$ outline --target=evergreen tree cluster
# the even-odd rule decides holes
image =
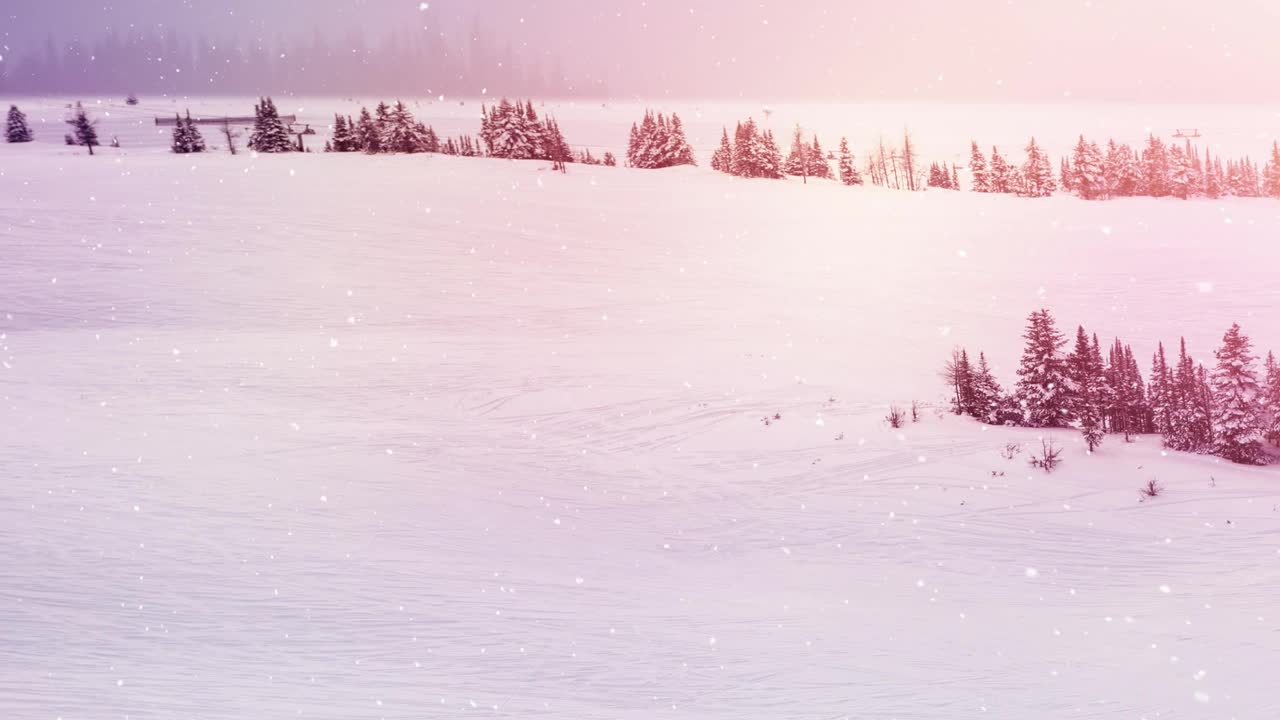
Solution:
[[[361,108],[358,121],[349,116],[335,115],[331,139],[326,145],[325,152],[361,152],[371,154],[411,154],[445,151],[434,129],[416,120],[404,102],[398,101],[393,105],[381,101],[371,115],[366,106]]]
[[[1195,197],[1280,197],[1280,143],[1274,143],[1268,161],[1262,166],[1248,157],[1225,160],[1206,151],[1202,153],[1187,140],[1182,144],[1168,143],[1151,134],[1140,150],[1109,140],[1104,148],[1080,135],[1069,157],[1061,158],[1056,174],[1048,156],[1033,138],[1025,148],[1026,160],[1019,166],[1011,163],[994,146],[988,159],[975,141],[971,143],[969,168],[973,192],[1015,194],[1030,197],[1047,197],[1060,188],[1084,199],[1093,200],[1138,196],[1190,198]]]
[[[628,168],[657,169],[685,165],[697,165],[693,150],[686,138],[682,122],[677,114],[672,113],[670,120],[660,113],[655,114],[648,110],[639,125],[632,124],[626,154]]]
[[[513,103],[505,98],[491,108],[482,107],[482,121],[479,135],[491,158],[547,160],[557,163],[573,162],[574,155],[556,121],[549,117],[544,121],[539,118],[531,101],[518,101]]]
[[[740,177],[778,179],[783,177],[783,162],[781,153],[771,131],[767,130],[761,131],[753,119],[749,118],[738,123],[731,141],[726,127],[722,133],[722,139],[712,158],[711,167],[716,170]]]
[[[949,169],[947,164],[934,162],[930,166],[927,184],[928,187],[950,190],[961,190],[955,165],[952,163]]]
[[[5,136],[8,143],[23,143],[32,142],[34,137],[25,114],[15,105],[11,105],[7,115]]]
[[[1057,190],[1058,184],[1049,155],[1031,138],[1024,150],[1026,157],[1022,164],[1018,165],[1005,158],[997,147],[993,147],[989,158],[983,154],[976,141],[971,141],[969,165],[972,191],[982,193],[1014,194],[1029,197],[1048,197]]]
[[[201,153],[206,151],[205,141],[191,117],[188,109],[185,116],[186,117],[175,115],[176,124],[173,133],[171,147],[173,153],[180,154]]]
[[[255,106],[255,120],[248,145],[251,150],[261,153],[281,153],[295,151],[297,148],[290,136],[289,129],[280,117],[274,102],[270,97],[263,97]]]
[[[1101,445],[1106,434],[1159,434],[1165,446],[1174,450],[1215,455],[1237,463],[1266,464],[1265,442],[1280,445],[1280,362],[1269,352],[1260,374],[1250,341],[1236,324],[1226,332],[1211,369],[1192,360],[1182,339],[1178,356],[1171,365],[1162,342],[1153,355],[1149,379],[1144,378],[1132,348],[1116,338],[1104,355],[1097,336],[1078,326],[1073,344],[1059,332],[1049,310],[1031,312],[1024,335],[1025,344],[1013,392],[1005,394],[981,352],[976,363],[963,347],[954,351],[942,374],[952,392],[951,408],[955,414],[971,416],[984,423],[1040,428],[1078,427],[1091,452]]]
[[[811,177],[828,179],[832,177],[831,170],[818,138],[815,134],[811,143],[807,143],[804,139],[802,129],[798,125],[794,131],[792,145],[784,165],[784,171],[791,176]]]

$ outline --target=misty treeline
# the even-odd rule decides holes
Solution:
[[[494,95],[521,93],[559,97],[608,95],[607,88],[601,79],[568,80],[557,55],[542,48],[517,47],[491,36],[477,19],[469,32],[445,36],[402,29],[370,43],[356,30],[340,41],[330,41],[318,33],[305,40],[191,36],[174,30],[136,29],[123,33],[112,29],[96,39],[57,42],[51,37],[3,52],[7,57],[0,64],[0,94],[99,93],[105,92],[180,95],[288,93],[303,94],[477,95],[485,90]]]
[[[1079,326],[1072,343],[1059,331],[1048,309],[1031,313],[1023,336],[1025,343],[1013,391],[1005,393],[983,352],[972,357],[964,347],[955,349],[941,372],[952,393],[952,412],[990,424],[1038,428],[1078,428],[1091,453],[1099,447],[1108,433],[1122,435],[1127,441],[1139,434],[1160,434],[1164,445],[1173,450],[1215,455],[1240,464],[1267,464],[1266,443],[1280,444],[1280,366],[1272,353],[1268,353],[1260,368],[1249,339],[1236,324],[1226,332],[1208,367],[1192,358],[1182,338],[1173,357],[1161,342],[1154,351],[1145,379],[1131,346],[1117,339],[1103,349],[1096,333],[1091,335]]]
[[[791,134],[789,149],[785,159],[771,130],[760,128],[752,117],[738,123],[732,135],[724,127],[719,144],[711,159],[711,168],[739,177],[779,179],[787,176],[800,177],[806,183],[810,177],[837,180],[847,186],[870,184],[897,190],[918,191],[930,187],[960,190],[956,166],[933,162],[926,168],[919,157],[911,133],[905,130],[899,143],[887,142],[883,137],[867,154],[861,170],[846,138],[841,137],[837,150],[824,150],[817,134],[809,135],[798,125]]]
[[[1060,188],[1083,199],[1094,200],[1136,196],[1189,198],[1198,197],[1280,197],[1280,144],[1273,142],[1269,158],[1263,165],[1247,157],[1223,160],[1206,149],[1203,153],[1186,138],[1183,143],[1169,143],[1151,133],[1139,150],[1109,138],[1104,148],[1097,143],[1080,136],[1069,157],[1062,157],[1055,171],[1048,157],[1032,137],[1025,149],[1026,160],[1019,165],[1007,160],[995,146],[987,157],[976,142],[971,143],[969,167],[972,191],[986,193],[1006,193],[1034,197],[1048,196]]]

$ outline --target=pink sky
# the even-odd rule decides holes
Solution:
[[[319,33],[341,44],[357,31],[374,45],[393,33],[430,35],[465,51],[472,42],[484,43],[496,59],[509,44],[520,58],[537,58],[548,68],[558,61],[577,86],[587,79],[603,79],[614,96],[806,97],[1025,100],[1090,99],[1193,102],[1216,101],[1271,102],[1280,100],[1280,84],[1273,79],[1280,62],[1280,3],[1267,0],[1068,0],[998,0],[865,2],[842,0],[433,0],[424,11],[417,0],[304,0],[180,2],[153,0],[105,0],[99,9],[71,16],[44,0],[9,0],[0,33],[13,53],[41,45],[47,35],[95,37],[112,28],[126,33],[145,28],[274,42]]]

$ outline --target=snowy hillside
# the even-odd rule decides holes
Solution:
[[[1263,348],[1280,348],[1279,204],[1269,200],[1088,202],[738,180],[696,167],[653,172],[577,167],[555,175],[542,163],[428,156],[168,156],[144,107],[129,124],[103,118],[102,134],[125,142],[90,159],[45,130],[39,143],[0,148],[0,714],[7,718],[399,719],[454,716],[521,718],[1271,718],[1280,714],[1272,661],[1280,650],[1280,471],[1162,452],[1157,438],[1109,439],[1093,457],[1065,430],[1065,464],[1050,476],[1026,464],[1036,431],[986,427],[933,410],[897,432],[882,422],[888,403],[943,403],[942,363],[956,344],[985,351],[1009,383],[1026,313],[1047,306],[1066,325],[1124,338],[1143,356],[1180,334],[1203,360],[1235,321]],[[28,108],[38,134],[65,111],[51,103]],[[633,108],[597,135],[623,144]],[[1154,478],[1167,490],[1142,503],[1138,488]],[[470,108],[447,132],[475,131]],[[566,133],[592,137],[563,113]]]

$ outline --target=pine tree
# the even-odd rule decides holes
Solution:
[[[1264,433],[1265,439],[1274,444],[1280,445],[1280,366],[1273,353],[1269,352],[1264,365],[1265,377],[1265,386],[1263,395],[1262,410]]]
[[[339,115],[335,115],[332,140],[332,151],[344,153],[359,150],[359,143],[355,135],[355,129],[349,119]]]
[[[175,113],[175,124],[171,141],[171,151],[176,154],[186,154],[191,152],[186,126],[185,122],[179,114]]]
[[[1168,434],[1172,425],[1176,395],[1174,388],[1173,375],[1168,365],[1163,344],[1158,342],[1158,348],[1152,359],[1152,367],[1148,389],[1148,403],[1151,409],[1152,421],[1152,431],[1163,436]]]
[[[1089,452],[1093,452],[1102,442],[1104,433],[1104,423],[1102,415],[1101,401],[1103,394],[1101,386],[1102,369],[1095,366],[1094,352],[1084,328],[1079,326],[1074,349],[1067,361],[1067,368],[1071,383],[1071,414],[1078,423]]]
[[[838,171],[841,183],[847,186],[862,185],[862,179],[848,145],[847,139],[842,137],[840,142],[839,151]]]
[[[821,146],[818,138],[815,134],[810,148],[806,158],[808,176],[826,179],[831,179],[831,170],[826,155]]]
[[[971,157],[969,165],[973,192],[985,193],[992,192],[991,183],[987,163],[976,141],[971,141]]]
[[[992,424],[1000,422],[1000,410],[1004,400],[1003,390],[991,370],[986,359],[985,354],[980,352],[977,368],[972,373],[972,386],[970,406],[970,414],[981,422]]]
[[[761,160],[760,169],[760,177],[771,179],[779,179],[783,177],[782,160],[781,152],[771,130],[766,130],[759,138],[760,151],[759,156]]]
[[[810,152],[809,148],[804,141],[801,128],[797,124],[793,134],[793,141],[784,167],[787,175],[801,176],[807,184],[810,164],[808,158]]]
[[[100,145],[96,130],[97,121],[90,118],[80,102],[77,102],[73,111],[72,117],[65,122],[72,127],[73,132],[72,137],[76,145],[88,147],[90,155],[94,155],[94,147]]]
[[[1168,194],[1181,199],[1188,199],[1194,192],[1195,181],[1192,170],[1192,158],[1188,157],[1183,148],[1173,144],[1168,153]]]
[[[1264,172],[1263,189],[1265,195],[1275,198],[1280,198],[1280,142],[1273,141],[1273,146],[1270,159],[1269,159]]]
[[[376,123],[367,108],[362,107],[359,119],[354,129],[354,138],[357,145],[352,149],[371,154],[381,153],[380,139]]]
[[[1013,169],[993,145],[988,172],[989,192],[1004,194],[1016,192],[1016,185]]]
[[[421,152],[423,141],[411,113],[402,101],[397,101],[395,105],[385,113],[385,119],[381,122],[382,130],[379,143],[383,152],[411,154]]]
[[[1071,397],[1070,382],[1061,350],[1067,342],[1056,328],[1052,317],[1047,309],[1031,313],[1024,336],[1026,343],[1018,373],[1018,381],[1015,396],[1023,411],[1024,424],[1031,427],[1062,427],[1069,417]]]
[[[954,191],[960,191],[961,187],[959,183],[957,168],[953,162],[950,169],[951,175],[951,184],[950,188]]]
[[[722,130],[722,138],[719,146],[712,156],[711,163],[712,169],[722,172],[729,173],[733,172],[733,147],[731,143],[727,131],[727,127]],[[635,127],[633,123],[633,132],[635,131]]]
[[[185,127],[183,137],[186,153],[203,153],[206,149],[206,144],[203,137],[193,119],[191,118],[189,110],[187,110],[184,117],[179,120],[179,124]]]
[[[273,100],[269,97],[261,98],[259,102],[255,107],[255,121],[249,142],[249,149],[261,153],[277,153],[290,152],[296,149],[289,136],[288,129],[280,118]]]
[[[1251,343],[1236,323],[1224,335],[1222,346],[1215,353],[1217,364],[1210,378],[1214,401],[1213,416],[1214,454],[1237,463],[1252,464],[1266,464],[1262,446],[1264,435],[1258,406],[1263,397],[1254,366],[1255,357],[1251,353]]]
[[[1168,153],[1163,142],[1153,134],[1149,134],[1147,145],[1142,152],[1142,162],[1141,169],[1144,194],[1154,197],[1163,197],[1169,195],[1169,176]]]
[[[662,167],[687,166],[693,166],[697,164],[692,147],[687,140],[682,122],[677,114],[673,113],[667,128],[668,133],[664,147]]]
[[[1104,170],[1104,162],[1100,150],[1096,144],[1088,141],[1081,134],[1074,149],[1071,162],[1073,173],[1071,184],[1074,191],[1080,198],[1090,200],[1105,197],[1106,185]]]
[[[1025,149],[1028,158],[1022,168],[1023,184],[1023,190],[1026,195],[1032,197],[1049,197],[1056,189],[1056,184],[1051,163],[1048,156],[1037,144],[1033,136]]]
[[[7,115],[6,130],[6,140],[10,143],[25,143],[33,141],[33,135],[25,114],[15,105],[11,105]]]

